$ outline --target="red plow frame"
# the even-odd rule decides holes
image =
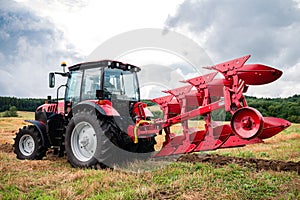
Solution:
[[[165,156],[173,154],[179,154],[209,150],[213,150],[221,148],[238,147],[250,144],[259,143],[263,142],[263,139],[270,138],[290,126],[290,122],[283,119],[272,117],[264,117],[254,108],[248,107],[247,102],[243,94],[247,91],[249,85],[260,85],[269,83],[275,81],[282,75],[282,71],[260,64],[245,64],[251,55],[249,55],[212,66],[205,68],[216,71],[215,72],[193,78],[182,82],[188,83],[184,86],[166,91],[163,91],[169,95],[151,100],[159,105],[164,114],[164,119],[157,119],[151,122],[143,120],[139,121],[137,125],[128,127],[128,133],[137,143],[139,138],[148,137],[152,135],[165,133],[165,140],[161,150],[153,156]],[[230,124],[213,121],[211,112],[222,109],[232,114]],[[195,118],[202,116],[205,123],[204,128],[199,130],[194,127],[189,127],[188,120]],[[183,132],[181,135],[171,134],[171,126],[181,123]],[[221,79],[214,79],[219,72],[225,77]]]

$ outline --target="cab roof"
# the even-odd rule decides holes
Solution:
[[[124,63],[118,61],[110,60],[101,60],[99,61],[85,62],[81,63],[71,66],[67,67],[69,68],[69,71],[75,71],[80,69],[95,68],[101,68],[108,67],[114,69],[112,68],[117,68],[126,71],[133,71],[137,72],[141,70],[140,67],[135,66],[130,64]]]

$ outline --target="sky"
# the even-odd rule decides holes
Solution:
[[[100,45],[120,34],[133,30],[153,28],[176,32],[192,40],[202,48],[209,61],[214,64],[245,55],[252,54],[249,63],[260,63],[272,66],[283,71],[283,76],[277,81],[267,85],[250,87],[247,95],[262,97],[287,97],[296,94],[300,94],[300,5],[299,1],[293,0],[282,1],[278,0],[243,0],[239,1],[229,0],[197,0],[133,1],[62,0],[16,0],[0,0],[0,96],[33,97],[45,97],[50,94],[54,96],[56,89],[48,89],[48,72],[53,71],[61,71],[60,64],[64,60],[70,65],[85,61],[92,52]],[[161,80],[162,84],[144,85],[142,94],[145,98],[152,97],[149,93],[153,92],[158,95],[157,90],[165,89],[172,86],[176,86],[177,80],[189,78],[194,74],[186,61],[179,59],[183,58],[171,52],[144,49],[125,54],[121,60],[134,62],[132,64],[144,66],[144,72],[141,76],[144,82],[157,82]],[[166,72],[170,74],[170,79],[164,80]],[[61,83],[65,80],[59,79],[57,83]],[[203,65],[208,63],[203,61]]]

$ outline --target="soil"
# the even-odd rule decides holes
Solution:
[[[8,143],[4,143],[6,144],[0,144],[0,151],[7,153],[12,153],[13,151],[13,145]]]
[[[300,161],[298,162],[293,162],[291,161],[287,162],[276,160],[268,160],[253,158],[243,158],[227,156],[224,156],[216,154],[187,154],[180,156],[177,160],[178,162],[182,162],[199,163],[199,162],[206,163],[211,163],[215,166],[218,167],[230,164],[235,164],[246,167],[252,166],[256,168],[258,171],[263,170],[284,171],[296,171],[300,176]]]
[[[253,158],[243,158],[227,156],[224,156],[216,154],[184,154],[177,159],[177,162],[204,163],[210,163],[217,167],[219,167],[230,164],[236,164],[245,167],[253,167],[257,169],[258,171],[262,170],[285,171],[294,171],[298,173],[300,176],[300,161],[298,162],[293,162],[291,161],[287,162],[276,160],[268,160]],[[13,145],[8,143],[4,144],[0,144],[0,151],[2,152],[9,153],[13,153]]]

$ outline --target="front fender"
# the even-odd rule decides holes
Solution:
[[[32,120],[26,120],[24,121],[32,124],[37,128],[37,129],[40,135],[42,140],[43,146],[48,146],[50,145],[49,141],[47,137],[47,128],[46,123],[45,125],[42,121]]]

